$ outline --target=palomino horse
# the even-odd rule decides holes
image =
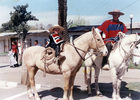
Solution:
[[[136,54],[133,53],[133,50],[138,49],[137,46],[139,44],[140,40],[139,41],[140,36],[136,35],[138,34],[133,34],[124,36],[124,38],[123,39],[123,34],[121,33],[119,33],[122,37],[117,44],[114,45],[116,46],[114,46],[112,51],[111,52],[108,61],[109,59],[109,64],[110,68],[111,76],[113,83],[113,92],[112,96],[113,100],[121,100],[120,93],[121,81],[125,73],[125,70],[128,68],[129,58]],[[88,85],[88,93],[91,94],[91,90],[90,86],[91,82],[91,66],[94,65],[95,71],[95,85],[96,93],[97,95],[101,95],[101,92],[99,91],[98,82],[98,78],[100,70],[102,63],[102,57],[98,57],[97,55],[97,57],[94,55],[90,55],[88,52],[87,54],[88,56],[92,56],[92,57],[87,59],[87,61],[85,61],[86,70],[84,71],[86,72],[85,75],[86,82]],[[88,74],[87,72],[88,70]]]
[[[63,74],[64,80],[64,89],[63,100],[68,100],[68,97],[69,97],[69,100],[73,100],[73,95],[72,91],[73,89],[74,81],[76,74],[80,67],[82,63],[82,58],[84,58],[89,49],[94,49],[94,50],[99,52],[103,56],[107,55],[107,49],[99,33],[93,27],[92,30],[92,31],[86,33],[74,40],[73,45],[69,43],[66,43],[63,48],[63,52],[60,54],[65,56],[65,59],[62,63],[60,60],[60,66],[54,63],[46,67],[45,67],[46,72],[50,74]],[[25,50],[23,56],[23,66],[22,64],[23,69],[26,69],[27,67],[27,73],[23,73],[22,81],[20,82],[24,83],[28,83],[27,85],[28,93],[29,97],[33,96],[31,90],[33,89],[35,95],[35,99],[37,100],[41,100],[40,99],[35,88],[35,82],[34,77],[38,70],[39,69],[43,71],[44,71],[44,62],[40,59],[42,59],[42,52],[46,51],[45,50],[45,48],[40,46],[32,46],[34,47],[30,47]],[[23,80],[25,79],[23,77],[27,77],[27,80]],[[69,96],[68,96],[68,92],[69,92]]]

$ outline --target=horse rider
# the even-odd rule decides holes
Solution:
[[[50,28],[49,29],[50,33],[53,33],[49,35],[49,40],[46,44],[45,48],[50,47],[54,49],[55,51],[55,56],[57,59],[56,58],[57,61],[63,57],[65,56],[60,55],[60,45],[66,41],[62,40],[60,36],[59,37],[59,33],[61,33],[64,29],[64,28],[58,25],[55,25]]]
[[[114,11],[108,12],[108,14],[112,15],[113,19],[109,20],[107,20],[104,22],[103,23],[101,26],[97,27],[97,30],[100,32],[102,36],[105,36],[102,38],[106,38],[104,40],[111,38],[115,38],[118,42],[119,38],[117,34],[119,33],[117,32],[121,32],[126,33],[128,31],[124,23],[120,21],[119,22],[119,18],[122,14],[123,15],[125,14],[119,11],[121,10],[116,9],[112,10]],[[112,45],[111,41],[104,41],[106,44],[108,51],[108,55],[104,57],[103,58],[102,66],[103,68],[101,69],[108,70],[109,70],[108,58],[110,53],[112,49],[111,43]]]

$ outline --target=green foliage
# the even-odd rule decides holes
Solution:
[[[84,19],[85,18],[79,17],[81,16],[76,16],[73,20],[69,20],[68,23],[68,28],[81,25],[90,25],[89,21]]]
[[[38,20],[35,16],[31,15],[31,12],[27,12],[26,8],[27,9],[28,8],[28,4],[24,5],[19,5],[15,7],[14,5],[13,9],[14,7],[14,12],[10,12],[11,18],[10,16],[10,21],[6,23],[2,24],[2,27],[4,31],[9,30],[17,32],[18,35],[20,39],[25,40],[26,36],[27,33],[29,29],[29,25],[26,23],[30,20]]]

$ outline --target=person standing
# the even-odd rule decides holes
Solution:
[[[116,9],[112,10],[114,11],[108,12],[108,14],[112,15],[113,19],[109,20],[107,20],[104,22],[103,23],[101,26],[97,27],[97,29],[99,32],[103,32],[101,33],[106,37],[102,37],[104,38],[104,40],[111,38],[116,38],[117,42],[119,40],[118,33],[119,32],[127,33],[126,32],[128,31],[124,23],[119,20],[119,17],[125,14],[119,11],[121,10]],[[109,70],[108,59],[109,55],[111,51],[108,49],[112,49],[111,46],[111,42],[105,41],[107,48],[110,52],[108,52],[108,55],[104,57],[103,56],[103,61],[102,65],[103,69],[108,70]]]
[[[12,51],[14,54],[14,56],[17,62],[17,64],[15,64],[15,67],[19,66],[18,65],[18,47],[16,42],[14,40],[12,43]]]
[[[10,49],[8,54],[9,58],[9,63],[11,68],[14,68],[16,66],[14,65],[18,63],[17,62],[15,58],[14,59],[14,54],[12,49]]]

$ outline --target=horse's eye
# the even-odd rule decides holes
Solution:
[[[100,41],[100,39],[97,39],[97,41]]]
[[[138,46],[135,47],[138,49]]]

